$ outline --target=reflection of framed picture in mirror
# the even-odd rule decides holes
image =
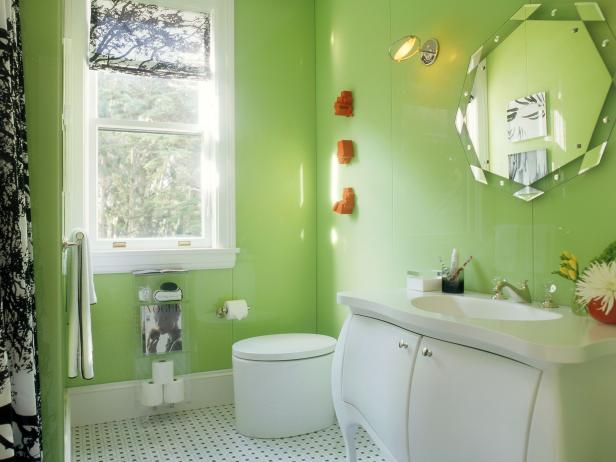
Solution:
[[[507,134],[509,142],[516,142],[545,136],[547,135],[546,110],[546,103],[545,92],[538,92],[509,102],[507,109]]]
[[[537,150],[511,154],[508,156],[509,172],[509,179],[521,184],[528,186],[542,178],[548,174],[547,153],[546,149]]]

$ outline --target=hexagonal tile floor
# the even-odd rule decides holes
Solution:
[[[227,405],[141,418],[116,421],[73,428],[73,462],[259,462],[329,462],[344,461],[344,444],[339,430],[336,425],[324,430],[302,436],[270,440],[248,438],[237,433],[234,426],[234,405]],[[360,462],[385,462],[379,450],[364,431],[360,430],[358,437],[358,454]]]

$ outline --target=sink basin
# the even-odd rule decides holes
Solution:
[[[444,295],[434,295],[414,298],[410,303],[416,308],[426,311],[450,316],[459,317],[511,321],[537,321],[554,320],[563,316],[558,313],[538,308],[526,304],[509,302],[507,301]]]

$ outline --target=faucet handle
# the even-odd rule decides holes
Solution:
[[[506,298],[505,297],[502,291],[503,287],[503,283],[506,282],[506,279],[502,277],[496,277],[492,279],[494,284],[493,290],[493,294],[492,298],[495,300],[503,300]]]
[[[555,293],[556,293],[557,287],[553,282],[548,282],[544,287],[544,300],[542,304],[542,308],[557,308],[560,306],[554,302],[553,298]]]
[[[496,287],[502,284],[500,283],[506,282],[506,278],[498,276],[497,276],[492,279],[494,286],[495,287]]]

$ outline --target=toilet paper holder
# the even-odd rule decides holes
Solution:
[[[222,306],[222,307],[217,308],[216,315],[218,318],[225,318],[228,312],[228,308],[226,306]],[[248,307],[247,308],[250,312],[251,308],[252,307]]]

